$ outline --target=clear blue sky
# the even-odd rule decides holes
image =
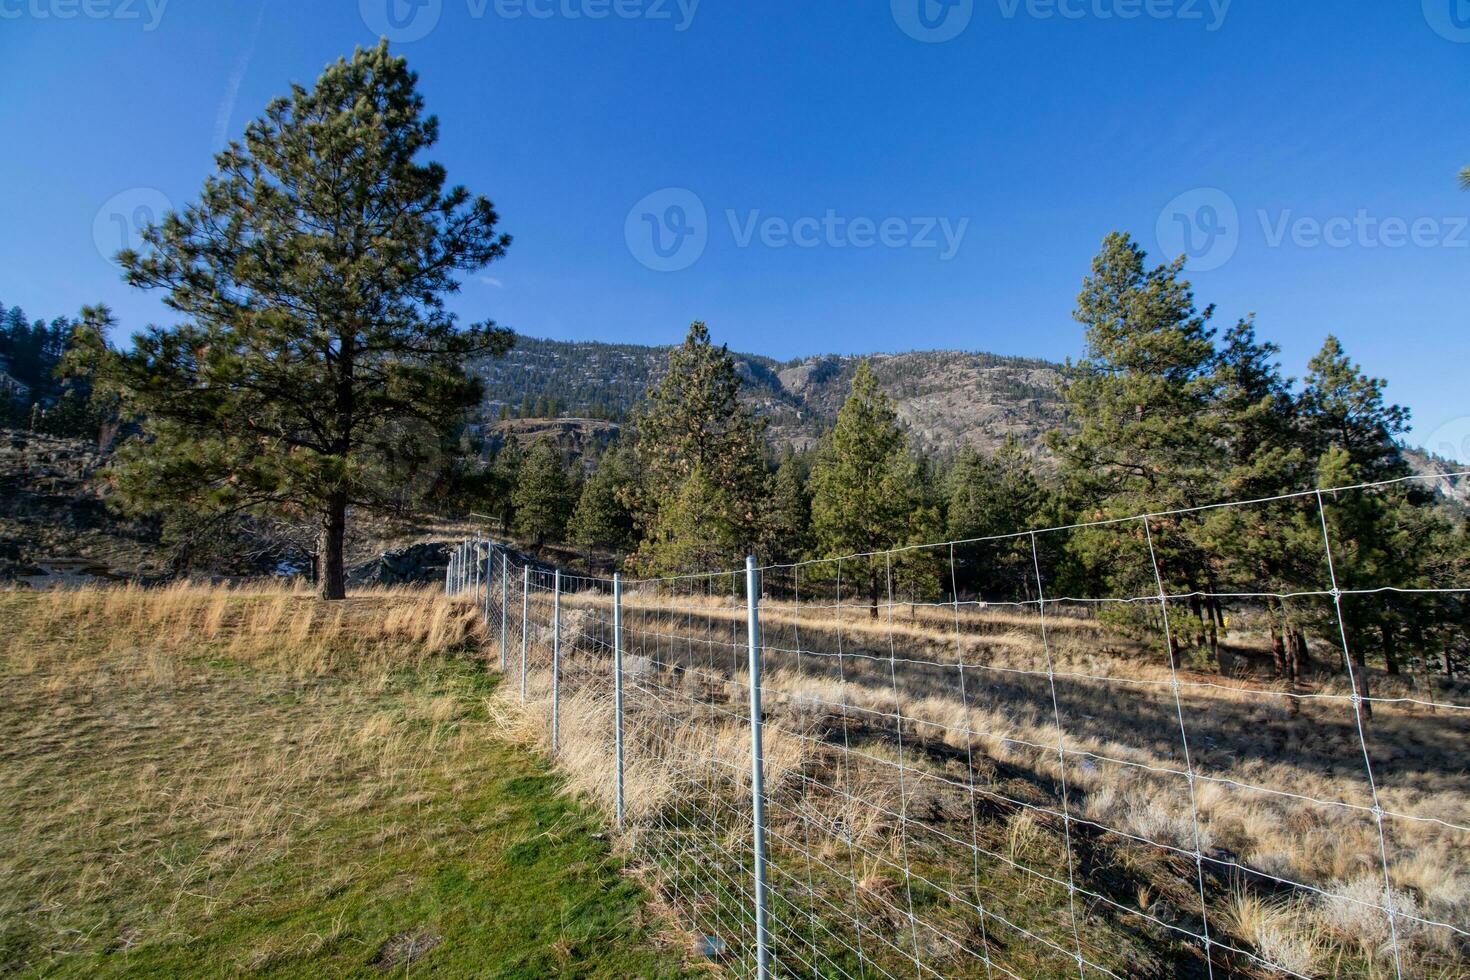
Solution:
[[[105,258],[139,209],[191,200],[211,168],[211,153],[293,80],[310,83],[325,63],[392,29],[409,57],[444,136],[436,152],[454,180],[493,198],[515,242],[507,258],[466,283],[454,306],[468,318],[491,317],[530,336],[671,342],[697,317],[734,348],[776,355],[946,347],[1061,358],[1080,351],[1080,329],[1069,316],[1082,274],[1106,231],[1129,229],[1155,257],[1193,240],[1198,298],[1218,304],[1222,325],[1252,310],[1294,375],[1330,331],[1415,414],[1417,440],[1470,437],[1469,197],[1454,180],[1470,157],[1470,21],[1460,0],[1317,2],[1182,0],[960,0],[801,0],[663,0],[452,0],[385,1],[0,0],[0,134],[0,300],[49,317],[97,300],[112,304],[128,332],[169,315],[152,295],[130,292]]]

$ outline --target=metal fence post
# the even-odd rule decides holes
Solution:
[[[485,568],[485,586],[483,592],[483,600],[481,608],[481,614],[488,634],[490,624],[491,584],[493,577],[493,569],[495,550],[493,543],[487,543],[486,547]]]
[[[552,700],[551,737],[553,755],[559,750],[559,675],[561,636],[561,600],[560,586],[561,576],[560,569],[556,569],[554,573],[553,620]]]
[[[523,569],[523,600],[521,642],[520,687],[521,702],[525,704],[526,698],[527,666],[529,607],[530,565],[526,565]]]
[[[507,616],[508,571],[508,555],[503,548],[501,554],[502,559],[501,568],[501,587],[500,596],[501,600],[500,619],[501,631],[500,654],[500,664],[502,672],[506,670],[508,661],[507,646],[508,627]]]
[[[760,980],[768,980],[770,975],[768,942],[765,827],[765,809],[764,802],[761,691],[761,655],[759,629],[759,597],[755,556],[748,556],[746,562],[746,577],[750,690],[754,875],[757,957],[757,975]]]
[[[624,825],[624,734],[622,620],[622,599],[620,575],[613,573],[613,633],[615,688],[615,745],[616,767],[616,801],[615,810],[617,827],[621,830]]]

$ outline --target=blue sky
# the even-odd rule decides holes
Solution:
[[[436,153],[454,180],[492,198],[515,241],[507,258],[468,280],[454,308],[540,337],[671,342],[697,317],[734,348],[775,355],[946,347],[1060,358],[1080,352],[1081,330],[1069,317],[1081,277],[1105,232],[1130,230],[1155,257],[1191,248],[1197,297],[1218,304],[1221,325],[1253,310],[1295,375],[1331,331],[1415,413],[1415,438],[1470,451],[1470,303],[1470,195],[1456,189],[1455,173],[1470,160],[1470,5],[1463,0],[1330,3],[1269,0],[785,0],[347,0],[312,4],[277,0],[0,0],[0,129],[9,150],[0,157],[0,300],[46,317],[106,300],[129,331],[169,316],[153,295],[129,291],[107,259],[132,223],[196,195],[216,149],[294,80],[310,83],[325,63],[390,30],[415,68],[443,135]]]

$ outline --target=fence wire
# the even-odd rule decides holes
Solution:
[[[1354,534],[1364,509],[1402,485],[1398,481],[755,569],[759,630],[750,630],[746,571],[722,571],[646,581],[559,573],[487,540],[455,547],[445,586],[481,607],[506,684],[578,788],[614,813],[632,856],[693,933],[699,954],[742,974],[790,976],[895,977],[1466,975],[1470,954],[1470,687],[1461,677],[1470,647],[1470,571],[1461,560],[1421,561],[1407,580]],[[752,766],[751,637],[760,665],[760,765]],[[1078,548],[1095,557],[1095,594],[1069,595]],[[753,771],[762,775],[764,875],[756,876]]]

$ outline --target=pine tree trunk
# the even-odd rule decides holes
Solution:
[[[1373,715],[1372,702],[1368,700],[1371,696],[1367,665],[1364,657],[1361,652],[1355,652],[1352,657],[1354,666],[1353,675],[1353,683],[1355,692],[1360,699],[1362,717],[1366,720],[1371,720]]]
[[[1390,624],[1385,623],[1381,627],[1382,642],[1387,674],[1392,675],[1398,675],[1400,671],[1397,654],[1397,638],[1396,633]]]
[[[334,493],[329,497],[323,516],[319,549],[319,597],[324,600],[339,600],[345,598],[345,578],[344,551],[346,520],[346,495],[341,493]]]
[[[1273,665],[1277,677],[1286,677],[1288,673],[1286,658],[1286,646],[1282,635],[1274,623],[1270,627],[1270,636]]]

